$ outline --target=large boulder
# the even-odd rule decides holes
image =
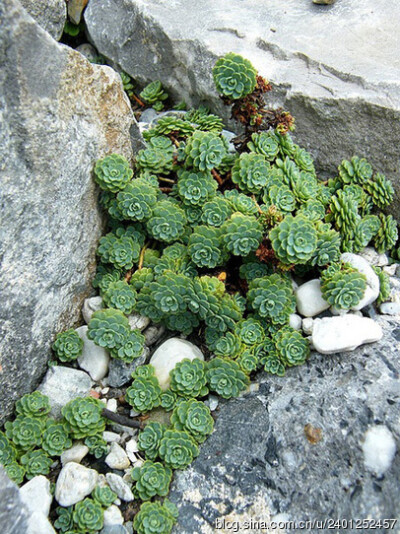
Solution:
[[[359,348],[353,352],[326,356],[313,353],[306,365],[289,370],[284,378],[260,376],[259,390],[220,405],[214,432],[201,447],[200,455],[188,470],[176,472],[170,497],[179,507],[180,515],[173,534],[211,534],[219,524],[221,532],[243,532],[227,526],[229,521],[242,522],[248,521],[321,520],[328,518],[354,519],[359,518],[395,518],[399,516],[398,482],[400,475],[400,455],[393,456],[394,449],[393,438],[398,451],[400,447],[400,425],[399,412],[400,390],[398,346],[400,339],[400,321],[380,319],[385,335],[379,343]],[[384,528],[373,531],[385,532]]]
[[[118,74],[108,67],[92,66],[81,54],[55,42],[25,11],[16,0],[3,0],[0,4],[0,61],[2,74],[0,78],[0,167],[1,213],[0,229],[0,424],[9,413],[16,398],[36,387],[46,367],[52,341],[56,333],[74,325],[78,318],[84,297],[88,295],[95,262],[95,249],[103,226],[97,204],[98,191],[92,178],[93,163],[107,153],[116,152],[132,158],[131,134],[137,137],[137,126]]]
[[[377,0],[342,0],[331,6],[314,5],[311,1],[287,0],[252,0],[233,3],[229,0],[178,0],[174,2],[155,0],[91,0],[84,14],[90,36],[97,49],[142,83],[158,79],[175,95],[191,104],[205,103],[221,113],[223,107],[213,86],[211,69],[217,57],[231,51],[245,55],[275,86],[269,102],[290,110],[296,119],[296,140],[309,149],[316,158],[319,169],[332,174],[342,160],[356,154],[367,156],[378,170],[394,180],[399,170],[398,143],[400,132],[400,5],[397,1]],[[400,183],[396,182],[399,201]]]
[[[37,23],[51,35],[54,39],[59,40],[62,35],[67,16],[67,5],[65,0],[47,0],[40,2],[36,0],[19,0],[21,4],[31,16],[35,19]]]
[[[7,474],[2,466],[0,466],[0,486],[1,490],[0,509],[0,530],[2,534],[20,534],[28,532],[28,520],[30,513],[28,508],[21,498],[19,488],[8,478]]]

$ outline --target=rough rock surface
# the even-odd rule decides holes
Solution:
[[[394,180],[399,168],[397,141],[400,135],[400,42],[398,38],[400,15],[400,4],[394,0],[359,0],[355,9],[353,0],[343,0],[328,8],[294,0],[268,0],[249,0],[232,4],[231,0],[177,0],[171,4],[171,0],[91,0],[85,12],[85,18],[90,36],[97,49],[135,78],[143,82],[160,79],[179,101],[183,98],[190,104],[198,104],[201,100],[221,112],[222,106],[213,87],[211,68],[217,57],[231,51],[245,55],[273,83],[272,104],[282,105],[296,117],[296,141],[311,149],[320,169],[332,173],[343,158],[358,154],[368,156],[374,166]],[[397,203],[400,190],[398,186]]]
[[[259,380],[259,390],[241,398],[221,403],[214,433],[202,446],[199,456],[188,470],[176,473],[170,498],[179,506],[180,514],[174,534],[213,534],[216,520],[244,521],[248,519],[267,521],[278,514],[283,514],[290,520],[299,520],[333,518],[395,518],[399,516],[398,483],[400,472],[400,454],[396,455],[390,467],[382,478],[376,478],[364,465],[363,441],[370,426],[384,424],[391,431],[399,450],[400,430],[399,408],[400,398],[400,365],[397,348],[400,341],[400,325],[398,321],[380,319],[386,335],[379,343],[358,349],[353,352],[331,356],[324,356],[313,353],[306,365],[289,370],[284,379],[262,375]],[[306,424],[310,440],[321,428],[321,440],[313,444],[307,438],[305,431]],[[373,532],[385,532],[382,528]]]
[[[65,0],[47,0],[44,2],[39,2],[36,0],[19,0],[22,5],[26,10],[36,21],[39,25],[51,35],[54,39],[59,40],[62,34],[67,15],[67,8]]]
[[[0,486],[1,490],[0,509],[0,532],[3,534],[20,534],[26,532],[28,528],[28,522],[29,512],[27,508],[24,504],[20,496],[18,486],[10,480],[2,466],[0,466]]]
[[[0,81],[0,179],[1,186],[0,279],[0,424],[10,412],[16,398],[33,389],[43,374],[55,334],[76,322],[84,298],[90,290],[90,279],[94,268],[95,250],[101,230],[101,220],[97,205],[97,189],[92,178],[92,169],[95,161],[107,153],[118,152],[130,158],[132,154],[131,135],[136,124],[118,74],[108,67],[93,66],[80,54],[56,42],[28,16],[16,0],[3,0],[0,4],[0,60],[2,75]]]

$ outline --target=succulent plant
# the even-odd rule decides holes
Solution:
[[[299,168],[301,170],[315,175],[315,171],[313,159],[310,153],[304,149],[296,146],[292,156],[294,161]]]
[[[208,392],[206,375],[205,374],[205,363],[201,360],[197,358],[191,360],[186,358],[176,364],[174,368],[170,373],[170,389],[177,394],[184,397],[204,397]]]
[[[178,395],[170,389],[168,389],[162,393],[160,397],[160,405],[164,410],[169,411],[173,410],[178,399]]]
[[[129,183],[124,190],[118,193],[117,198],[117,203],[119,211],[125,219],[136,221],[145,221],[149,219],[152,213],[152,209],[155,205],[157,201],[157,190],[143,179],[138,179]]]
[[[94,171],[95,179],[96,183],[100,186],[101,189],[115,193],[125,188],[128,183],[131,179],[133,175],[133,171],[130,167],[128,161],[123,156],[116,154],[112,154],[102,159],[97,161]]]
[[[244,391],[249,383],[249,379],[241,369],[238,363],[218,357],[213,359],[208,363],[206,375],[208,380],[209,389],[217,393],[222,397],[227,399],[233,397],[238,396],[240,392]]]
[[[197,170],[202,171],[209,171],[219,166],[223,158],[226,154],[226,147],[220,136],[212,132],[195,131],[188,139],[185,147],[186,161],[187,166],[192,167]]]
[[[162,505],[160,502],[144,502],[141,506],[139,511],[135,517],[133,525],[137,534],[170,534],[178,516],[178,511],[175,505],[166,499]]]
[[[17,454],[16,448],[13,444],[1,430],[0,432],[0,464],[4,466],[16,460]]]
[[[160,443],[163,436],[166,430],[166,426],[156,421],[152,421],[147,424],[143,430],[139,432],[138,442],[138,446],[139,450],[145,453],[146,458],[150,459],[154,459],[158,457]]]
[[[264,359],[263,363],[264,369],[267,373],[279,376],[281,377],[285,375],[285,366],[278,356],[278,355],[273,353],[266,358]]]
[[[377,301],[378,305],[389,300],[391,291],[390,276],[384,271],[380,268],[376,266],[372,266],[373,270],[377,275],[379,279],[380,289],[379,295]]]
[[[143,179],[143,175],[146,173],[151,174],[169,174],[173,167],[173,151],[152,147],[151,144],[148,148],[142,149],[139,151],[136,157],[136,165]]]
[[[296,199],[291,189],[287,185],[281,184],[283,185],[274,185],[266,189],[264,194],[263,199],[267,207],[275,206],[277,210],[283,214],[289,213],[294,211],[296,207]],[[324,215],[326,210],[323,210]]]
[[[380,220],[378,216],[374,215],[367,215],[358,221],[355,229],[354,236],[354,251],[356,252],[360,251],[367,246],[370,242],[376,235],[380,227]]]
[[[214,268],[219,265],[221,265],[226,258],[222,247],[221,232],[219,228],[203,226],[194,227],[194,230],[189,239],[188,246],[188,252],[193,263],[200,268]]]
[[[234,358],[238,355],[242,347],[240,340],[237,335],[231,332],[227,332],[224,336],[220,337],[215,344],[214,353],[216,356],[220,356]]]
[[[212,176],[205,172],[195,172],[186,170],[179,173],[179,178],[177,184],[178,193],[183,203],[195,206],[201,206],[207,201],[212,199],[215,195],[218,184],[212,177]]]
[[[167,200],[161,200],[154,209],[152,217],[147,221],[147,229],[149,233],[154,239],[165,242],[170,243],[179,239],[184,233],[187,220],[184,211],[178,206]]]
[[[258,278],[250,282],[247,297],[250,305],[261,317],[268,318],[272,323],[281,324],[288,322],[289,317],[295,310],[295,299],[290,281],[276,273],[269,276]]]
[[[187,121],[178,117],[174,116],[162,116],[157,120],[157,124],[152,128],[148,130],[143,132],[143,136],[146,140],[150,140],[153,136],[168,135],[173,134],[179,137],[186,137],[190,135],[194,132],[195,128]]]
[[[236,360],[239,365],[241,369],[245,374],[249,374],[254,371],[256,371],[259,365],[259,359],[252,348],[245,348],[240,354]]]
[[[25,475],[28,480],[38,475],[48,475],[50,471],[50,467],[53,462],[53,460],[41,449],[26,452],[21,458],[20,461],[25,470]]]
[[[110,233],[100,238],[99,245],[97,252],[103,262],[108,263],[112,263],[117,269],[130,269],[138,261],[141,247],[137,239],[128,235],[123,235],[119,237],[112,233]]]
[[[125,92],[127,92],[128,95],[133,92],[134,85],[131,78],[126,72],[122,71],[119,73],[123,84],[123,88]]]
[[[132,478],[135,482],[134,489],[134,494],[143,501],[147,501],[156,496],[165,497],[168,493],[173,471],[167,466],[165,466],[159,462],[154,462],[150,460],[146,460],[141,467],[132,468],[131,474]]]
[[[129,282],[132,287],[137,291],[140,291],[144,286],[148,284],[154,280],[154,275],[152,269],[148,267],[144,267],[137,270],[133,273]]]
[[[396,243],[398,236],[397,223],[391,215],[385,215],[381,213],[379,214],[380,222],[380,227],[375,237],[373,242],[376,249],[379,253],[383,253],[387,251],[392,249]]]
[[[227,190],[224,192],[224,196],[230,203],[233,211],[241,213],[245,215],[253,215],[257,213],[258,209],[257,204],[254,199],[249,196],[234,189],[235,190]]]
[[[88,326],[88,338],[92,340],[98,345],[105,348],[110,349],[118,348],[124,345],[130,332],[129,321],[121,311],[111,308],[109,309],[101,310],[94,312]]]
[[[159,455],[166,465],[173,469],[184,469],[190,465],[199,452],[198,446],[194,439],[186,431],[172,430],[167,429],[165,432],[160,442],[159,451]]]
[[[10,440],[21,450],[26,451],[40,445],[41,443],[44,421],[40,418],[18,415],[13,422],[9,421],[5,423],[6,436]]]
[[[45,452],[50,456],[60,456],[63,451],[71,447],[72,447],[72,441],[70,437],[67,429],[63,423],[49,419],[46,422],[46,426],[43,433],[42,440],[42,447]]]
[[[292,215],[288,215],[275,227],[270,231],[269,236],[274,251],[276,255],[282,263],[287,264],[305,263],[310,260],[316,249],[317,243],[317,232],[310,220],[300,214],[293,217]]]
[[[202,206],[201,221],[206,225],[217,227],[219,227],[229,218],[232,213],[232,209],[230,204],[228,200],[221,196],[218,196],[207,202]]]
[[[102,530],[104,517],[103,510],[100,504],[90,498],[86,498],[78,503],[74,506],[73,517],[74,522],[78,528],[84,532],[90,532]]]
[[[137,294],[133,287],[131,287],[124,279],[119,281],[110,283],[102,296],[103,297],[103,301],[107,307],[113,308],[119,310],[128,316],[133,311],[136,301]]]
[[[235,325],[243,316],[243,312],[235,297],[235,296],[224,294],[218,302],[218,307],[216,311],[205,318],[206,325],[218,330],[221,332],[225,332],[233,329]]]
[[[270,168],[268,163],[263,155],[255,153],[242,153],[232,168],[232,179],[233,183],[237,184],[241,190],[247,193],[258,193],[266,185]]]
[[[97,485],[94,489],[91,495],[94,501],[96,501],[101,507],[106,508],[110,507],[117,498],[117,494],[108,486],[101,486]]]
[[[74,329],[70,329],[66,331],[58,334],[57,333],[56,339],[52,346],[57,358],[62,362],[70,362],[76,360],[82,352],[83,346],[83,341],[78,334]]]
[[[228,53],[223,58],[218,59],[213,69],[213,78],[218,92],[223,96],[234,100],[239,99],[253,92],[256,86],[257,79],[257,72],[250,61],[235,53]]]
[[[371,166],[366,159],[353,156],[350,161],[346,160],[342,161],[338,168],[340,181],[345,184],[354,183],[358,184],[362,186],[372,177],[373,171]]]
[[[157,80],[150,83],[142,90],[140,94],[140,98],[148,104],[152,105],[154,109],[158,111],[162,110],[164,106],[163,102],[168,98],[168,94],[164,91],[161,81]]]
[[[279,358],[285,366],[289,367],[304,364],[310,353],[310,348],[308,340],[303,337],[300,332],[288,327],[286,327],[276,333],[273,338],[277,350],[279,354]]]
[[[340,257],[340,246],[341,242],[339,233],[332,229],[329,224],[324,224],[322,223],[317,226],[317,245],[310,261],[311,265],[324,266],[332,262],[338,261]]]
[[[261,322],[253,318],[249,318],[239,322],[235,328],[235,332],[242,343],[252,346],[258,344],[262,342],[265,336],[265,332]]]
[[[198,444],[204,442],[213,431],[214,423],[210,410],[204,403],[193,399],[178,402],[171,415],[171,423],[176,430],[183,430],[189,433],[195,440]]]
[[[150,364],[145,364],[147,365],[141,365],[136,368],[132,373],[131,375],[134,379],[138,378],[142,378],[146,379],[151,377],[155,377],[155,368],[154,366]]]
[[[93,287],[99,289],[100,293],[103,293],[107,288],[110,283],[120,280],[122,276],[122,271],[117,267],[110,265],[106,265],[99,263],[96,270],[96,274],[92,282]]]
[[[353,240],[359,218],[357,206],[357,202],[352,195],[347,194],[340,189],[332,199],[329,207],[330,213],[326,218],[327,222],[332,222],[337,231],[339,231],[344,242],[347,242]]]
[[[332,306],[339,309],[349,309],[355,307],[360,302],[364,295],[367,286],[365,275],[353,268],[348,264],[332,264],[321,273],[321,291],[324,299]]]
[[[147,378],[136,378],[133,382],[131,386],[127,388],[125,395],[125,400],[138,412],[145,412],[149,411],[155,407],[159,406],[160,402],[161,389],[156,377],[149,377]]]
[[[251,141],[247,145],[250,151],[259,154],[263,155],[267,160],[272,162],[278,154],[279,150],[279,144],[275,134],[272,132],[261,132],[259,133],[253,133],[251,137]]]
[[[244,215],[239,213],[235,213],[222,225],[222,239],[227,250],[236,256],[246,256],[251,252],[256,250],[261,242],[263,234],[261,224],[253,217]]]
[[[145,342],[145,338],[138,329],[134,329],[136,330],[131,330],[125,339],[123,345],[110,350],[110,354],[112,358],[118,359],[123,361],[127,363],[131,363],[135,359],[142,355],[144,350]]]
[[[272,274],[272,269],[268,264],[257,261],[250,261],[246,263],[243,263],[240,267],[239,272],[240,278],[245,279],[248,283],[257,278],[263,277],[267,275]]]
[[[103,432],[105,428],[105,421],[102,415],[102,411],[104,406],[99,400],[89,397],[81,398],[79,397],[68,402],[62,409],[62,414],[67,424],[67,426],[74,439],[81,439],[90,436],[94,436]]]
[[[24,479],[25,475],[25,468],[16,462],[16,461],[13,460],[8,463],[4,465],[4,468],[7,473],[8,477],[17,485],[21,485]]]
[[[315,199],[309,199],[302,205],[298,213],[300,213],[307,217],[310,221],[316,223],[324,218],[325,214],[325,207],[319,200]]]
[[[185,120],[188,120],[196,125],[199,130],[217,133],[221,132],[224,126],[223,121],[219,116],[210,113],[206,114],[198,114],[197,116],[194,114],[191,115],[189,111],[185,116]],[[198,110],[194,110],[195,112]]]
[[[65,533],[73,530],[74,526],[73,515],[73,507],[71,506],[66,508],[58,506],[56,509],[57,514],[57,518],[54,523],[54,525],[60,532]]]
[[[101,458],[107,454],[109,449],[107,442],[103,438],[101,433],[97,435],[90,435],[85,438],[84,443],[89,449],[89,453],[97,459]]]
[[[46,417],[49,413],[51,409],[49,398],[45,395],[38,391],[32,392],[34,393],[26,394],[17,401],[15,406],[17,414],[21,416],[33,417],[38,418]]]

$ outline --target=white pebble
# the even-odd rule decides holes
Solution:
[[[149,325],[150,321],[150,319],[144,316],[135,313],[128,316],[128,318],[131,329],[136,329],[143,330]]]
[[[313,317],[321,313],[329,308],[329,304],[322,296],[320,280],[318,278],[301,285],[295,292],[298,313],[305,317]]]
[[[380,305],[379,310],[381,314],[392,315],[396,315],[400,314],[400,302],[385,302]]]
[[[78,358],[78,363],[81,368],[88,372],[93,380],[98,381],[104,378],[108,372],[110,358],[107,350],[97,345],[87,337],[88,326],[82,326],[76,329],[76,331],[84,343],[81,355]],[[99,386],[99,392],[102,390]]]
[[[117,495],[120,499],[126,502],[133,501],[134,497],[129,485],[123,480],[121,476],[113,473],[107,473],[106,476],[107,481],[110,487]]]
[[[215,411],[217,408],[219,404],[219,401],[218,397],[214,396],[215,395],[210,394],[205,402],[205,403],[209,408],[211,412]]]
[[[394,264],[385,266],[383,267],[383,271],[390,276],[394,276],[396,273],[397,268],[399,264],[395,263]]]
[[[105,457],[105,462],[110,468],[115,469],[122,470],[127,468],[131,465],[128,457],[123,448],[116,442],[112,442],[109,454]]]
[[[289,316],[289,323],[290,327],[296,330],[300,330],[302,326],[302,321],[301,317],[297,314],[294,313]]]
[[[103,438],[106,442],[110,443],[111,442],[118,442],[122,439],[121,438],[120,434],[114,432],[108,431],[104,431],[103,434]]]
[[[31,513],[38,512],[47,517],[49,513],[53,497],[50,490],[50,482],[44,475],[40,475],[34,477],[20,488],[20,495],[21,499],[25,504]]]
[[[74,462],[79,464],[84,457],[88,454],[89,448],[85,445],[81,443],[77,443],[70,448],[64,451],[61,455],[61,462],[63,466],[70,462]]]
[[[304,333],[308,335],[312,334],[314,321],[312,318],[308,317],[309,318],[304,318],[302,321],[302,329]]]
[[[104,511],[104,526],[121,525],[124,523],[124,519],[120,510],[118,506],[112,505]]]
[[[107,409],[115,413],[117,412],[117,399],[113,398],[112,398],[108,400],[106,405]]]
[[[90,469],[74,462],[68,462],[62,469],[56,482],[55,497],[59,504],[64,507],[67,507],[77,503],[92,492],[98,481],[98,473],[94,469]]]
[[[136,439],[132,439],[127,442],[125,446],[127,455],[131,462],[134,463],[138,460],[135,453],[139,451]]]
[[[390,467],[394,458],[396,451],[396,442],[390,430],[385,425],[377,425],[368,429],[366,433],[364,442],[362,445],[364,456],[364,463],[366,468],[371,472],[378,476],[382,476]]]
[[[94,312],[98,311],[103,308],[102,297],[98,296],[97,296],[85,299],[82,309],[82,314],[86,324],[90,324],[89,323]]]

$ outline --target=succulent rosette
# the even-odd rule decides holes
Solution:
[[[218,59],[213,69],[213,77],[218,92],[225,97],[235,100],[243,97],[253,92],[256,86],[257,79],[257,72],[250,61],[235,53],[228,53],[223,58]]]
[[[78,503],[74,506],[73,517],[74,522],[79,529],[84,532],[90,532],[102,530],[104,519],[104,514],[101,505],[92,499],[86,498]]]
[[[101,434],[105,428],[105,421],[102,415],[102,411],[104,407],[103,403],[91,397],[79,397],[68,402],[61,410],[67,426],[74,439],[81,439],[90,436]]]
[[[238,363],[218,357],[213,359],[208,363],[207,370],[207,376],[209,388],[210,390],[215,392],[225,399],[237,396],[243,391],[244,391],[249,383],[249,380],[247,376],[241,369]]]
[[[211,415],[210,409],[202,402],[192,399],[185,401],[180,401],[174,409],[171,416],[171,422],[174,428],[178,430],[183,430],[187,432],[195,439],[197,443],[201,443],[205,441],[210,434],[212,433],[214,425],[214,421]]]
[[[242,191],[250,193],[258,193],[267,183],[270,167],[266,159],[263,155],[255,153],[242,153],[236,162],[232,169],[232,179],[233,183],[237,184]]]
[[[253,280],[249,285],[249,290],[247,297],[250,305],[261,317],[268,318],[272,323],[279,324],[283,324],[288,321],[290,314],[294,313],[295,309],[295,299],[290,281],[276,273],[269,276]]]
[[[58,334],[55,341],[52,346],[57,358],[62,362],[70,362],[76,360],[82,352],[83,346],[83,341],[78,334],[73,328]]]
[[[137,534],[170,534],[178,516],[178,511],[175,505],[166,499],[162,505],[160,502],[144,502],[141,506],[139,511],[134,518],[134,528]]]
[[[94,312],[88,326],[88,338],[92,340],[99,346],[109,349],[113,349],[121,347],[125,343],[130,331],[129,322],[126,316],[119,310],[110,308],[110,309],[101,310]]]
[[[131,179],[133,175],[133,171],[130,167],[128,161],[123,156],[116,154],[112,154],[96,162],[94,171],[95,179],[101,189],[115,193],[125,188],[128,183]]]
[[[226,147],[220,136],[212,132],[195,131],[188,140],[185,149],[187,166],[192,167],[200,171],[209,171],[219,166],[227,152]]]
[[[132,470],[132,478],[135,482],[134,489],[134,493],[143,501],[147,501],[156,496],[160,496],[165,497],[168,493],[173,471],[167,466],[165,466],[159,462],[154,462],[150,460],[146,460],[141,467],[137,467]]]
[[[197,444],[190,434],[184,431],[174,430],[166,430],[160,442],[159,451],[159,455],[160,457],[166,465],[173,469],[184,469],[190,465],[195,457],[199,454],[199,449]]]
[[[205,364],[202,360],[195,358],[192,360],[186,358],[176,364],[174,368],[170,373],[170,389],[178,395],[185,397],[202,397],[208,394],[206,373],[205,375],[206,368]]]

